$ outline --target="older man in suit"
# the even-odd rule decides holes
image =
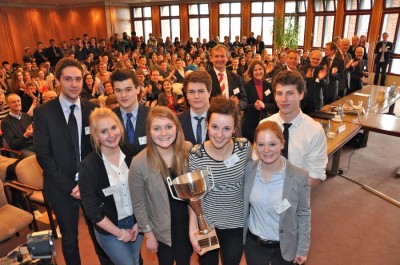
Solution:
[[[393,43],[387,40],[388,36],[390,35],[386,32],[382,34],[382,41],[381,41],[377,43],[374,51],[375,57],[375,69],[374,84],[376,85],[378,84],[379,74],[381,74],[380,85],[383,86],[385,85],[386,75],[387,66],[388,66],[390,59],[390,55],[392,54],[393,50]]]
[[[335,42],[330,42],[325,45],[325,55],[321,61],[320,65],[324,67],[328,70],[328,83],[326,88],[324,92],[324,103],[327,104],[331,103],[338,98],[339,84],[339,80],[343,79],[344,67],[344,60],[340,57],[335,55],[337,50],[337,46]]]
[[[345,38],[340,41],[340,43],[339,48],[336,53],[335,56],[337,56],[342,58],[344,62],[344,71],[341,79],[339,79],[339,90],[338,92],[340,97],[342,97],[346,95],[347,91],[350,87],[350,74],[354,69],[354,65],[352,64],[355,64],[350,53],[348,53],[348,52],[350,45],[350,40],[346,38]]]
[[[55,73],[56,83],[61,92],[59,98],[42,105],[34,109],[34,142],[37,159],[43,170],[44,181],[43,186],[43,193],[46,200],[51,204],[56,216],[62,236],[62,246],[65,262],[69,265],[81,265],[78,243],[78,224],[80,204],[80,192],[78,184],[80,160],[92,151],[90,140],[89,115],[96,105],[88,101],[79,98],[83,84],[83,70],[80,63],[72,59],[64,58],[57,63]],[[102,264],[109,264],[109,259],[97,243],[93,231],[93,227],[87,222],[97,253]]]
[[[235,74],[225,68],[228,61],[228,51],[226,46],[222,45],[216,45],[211,51],[211,60],[213,64],[213,68],[207,71],[211,75],[212,81],[212,86],[211,97],[221,95],[236,102],[241,110],[245,109],[247,102],[247,98],[246,94],[244,90],[242,79],[239,75]]]
[[[350,88],[348,91],[348,94],[356,91],[362,88],[364,84],[368,84],[368,63],[367,61],[363,59],[364,49],[361,48],[363,47],[358,47],[355,52],[356,57],[354,59],[356,64],[352,73],[351,71]]]
[[[209,108],[209,100],[211,93],[212,85],[211,76],[207,72],[201,71],[196,71],[191,73],[186,77],[183,85],[183,89],[190,107],[188,110],[178,114],[178,118],[181,124],[185,136],[185,140],[190,141],[194,145],[203,143],[207,137],[207,131],[205,119]]]

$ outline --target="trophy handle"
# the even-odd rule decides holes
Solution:
[[[214,184],[215,184],[211,168],[210,166],[207,166],[207,170],[209,175],[210,175],[212,183],[211,187],[207,190],[210,190],[214,188]]]
[[[167,180],[168,187],[170,191],[171,195],[174,199],[183,201],[183,200],[179,198],[174,195],[171,186],[172,188],[173,184],[171,179],[169,176],[165,179]]]

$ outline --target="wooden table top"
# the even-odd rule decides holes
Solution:
[[[333,155],[336,151],[343,147],[344,145],[345,144],[357,134],[361,128],[361,125],[356,123],[344,122],[336,122],[330,121],[331,127],[330,132],[334,132],[336,135],[332,138],[328,138],[327,136],[327,155],[329,156]],[[343,132],[339,133],[337,131],[339,127],[345,123],[346,127],[346,128]],[[322,120],[322,122],[325,126],[327,124],[327,120]],[[315,120],[320,123],[321,119],[314,118]]]
[[[367,103],[369,95],[370,97],[370,109],[372,109],[378,113],[381,113],[385,111],[397,101],[400,97],[400,92],[396,90],[395,96],[389,100],[388,95],[390,87],[370,85],[368,85],[363,88],[354,92],[354,93],[348,95],[328,105],[326,105],[321,109],[324,111],[330,111],[330,106],[339,106],[339,105],[343,106],[345,110],[354,110],[347,102],[348,100],[352,100],[354,105],[358,105],[359,101],[362,101],[362,106],[367,110]],[[385,100],[383,104],[377,104],[376,101],[377,95],[379,90],[385,90]]]

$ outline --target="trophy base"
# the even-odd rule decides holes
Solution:
[[[219,242],[217,237],[215,229],[211,229],[209,233],[205,234],[203,234],[198,231],[196,237],[200,246],[202,249],[202,251],[198,254],[202,255],[209,251],[219,248],[220,248]]]

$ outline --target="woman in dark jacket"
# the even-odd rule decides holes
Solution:
[[[120,148],[120,144],[123,140],[124,128],[118,117],[112,110],[105,108],[98,108],[91,113],[90,120],[91,140],[95,150],[82,161],[79,174],[79,185],[83,207],[89,219],[95,226],[95,233],[97,241],[110,258],[115,265],[139,265],[139,257],[143,236],[138,236],[138,227],[133,212],[128,184],[129,163],[127,158]]]
[[[243,85],[247,96],[247,104],[244,112],[242,126],[242,133],[245,138],[252,142],[254,141],[254,132],[256,128],[259,123],[259,121],[277,112],[278,110],[275,102],[271,84],[265,80],[266,70],[263,63],[258,60],[254,60],[250,65],[245,75],[246,75],[251,79]]]

